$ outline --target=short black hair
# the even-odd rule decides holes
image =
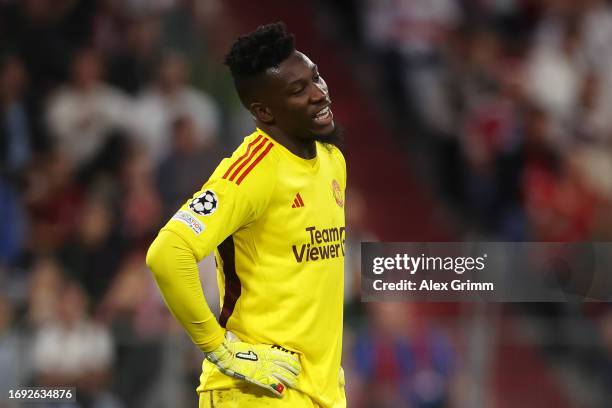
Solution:
[[[288,33],[284,22],[280,21],[275,23],[260,26],[254,31],[246,35],[240,37],[235,41],[225,59],[225,63],[229,68],[233,77],[235,82],[263,73],[266,69],[277,66],[294,52],[295,48],[295,41],[293,33]]]

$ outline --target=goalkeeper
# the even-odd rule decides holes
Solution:
[[[308,57],[294,48],[294,36],[288,33],[282,22],[261,27],[236,41],[226,57],[240,100],[253,117],[256,127],[229,158],[224,159],[199,191],[183,205],[162,229],[148,251],[147,261],[167,305],[197,346],[205,353],[199,387],[200,407],[345,407],[344,376],[341,366],[344,248],[344,195],[346,184],[346,168],[344,158],[337,146],[339,131],[334,122],[328,88],[317,67]],[[219,321],[211,313],[202,291],[196,262],[215,250],[221,309]]]

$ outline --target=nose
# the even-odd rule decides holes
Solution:
[[[314,83],[314,87],[312,92],[311,93],[311,98],[312,102],[317,103],[327,98],[328,94],[328,90],[326,85],[323,83]]]

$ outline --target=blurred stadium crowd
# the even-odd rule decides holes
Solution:
[[[605,0],[531,0],[485,1],[453,0],[357,1],[327,2],[343,24],[342,31],[355,40],[371,62],[367,72],[373,72],[385,98],[400,143],[406,147],[415,168],[433,189],[437,200],[444,202],[461,240],[570,242],[575,241],[610,241],[612,230],[612,70],[612,2]],[[609,406],[612,396],[612,351],[610,339],[612,311],[607,305],[585,305],[536,304],[510,310],[537,318],[535,330],[545,340],[538,344],[551,361],[549,371],[570,366],[566,390],[560,394],[563,406]],[[517,405],[496,401],[504,406],[549,406],[552,402],[541,399],[516,401]],[[586,380],[594,387],[577,386]],[[483,405],[495,404],[493,399]]]
[[[219,62],[235,34],[231,19],[222,1],[173,0],[0,0],[0,396],[0,407],[11,406],[5,398],[8,389],[20,385],[75,385],[83,407],[196,407],[195,390],[202,357],[168,313],[143,262],[146,249],[159,228],[250,129],[250,118],[238,103],[229,76]],[[401,142],[447,208],[465,238],[547,241],[612,240],[612,6],[605,0],[392,0],[314,1],[317,12],[327,14],[318,24],[330,24],[370,72]],[[365,209],[371,204],[356,190],[348,194],[348,237],[345,364],[350,407],[486,407],[465,390],[469,370],[463,350],[471,346],[456,335],[458,325],[438,325],[420,318],[412,305],[359,303],[359,241],[377,239],[376,227],[364,225]],[[595,390],[606,397],[612,388],[612,312],[596,306],[579,323],[588,342],[548,346],[552,355],[569,354],[591,373]],[[204,261],[201,276],[212,308],[216,308],[214,266]],[[565,306],[543,308],[560,324],[567,321]]]
[[[612,191],[612,167],[610,141],[612,134],[612,75],[609,68],[612,61],[612,16],[609,2],[602,0],[571,1],[564,0],[459,1],[431,1],[370,2],[362,31],[365,43],[378,59],[398,116],[411,129],[410,136],[425,139],[435,158],[439,189],[475,231],[504,240],[551,241],[609,240],[612,229],[610,214]]]

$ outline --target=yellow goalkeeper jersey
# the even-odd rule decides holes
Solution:
[[[201,190],[185,203],[163,229],[172,231],[185,240],[199,261],[215,249],[221,306],[219,324],[247,342],[280,345],[299,354],[302,368],[297,389],[307,394],[323,407],[341,406],[341,367],[345,225],[344,206],[346,179],[346,165],[341,152],[335,147],[318,143],[316,157],[308,160],[296,156],[258,128],[254,133],[248,136],[231,157],[223,160]],[[241,382],[221,373],[213,364],[204,360],[199,391],[237,387]]]

